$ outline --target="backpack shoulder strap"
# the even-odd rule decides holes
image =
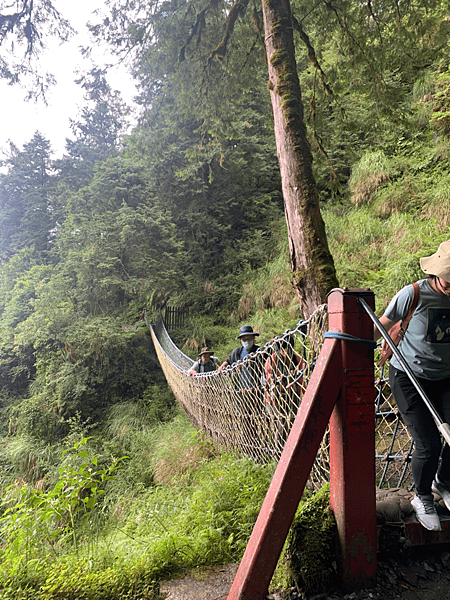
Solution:
[[[413,282],[413,299],[408,313],[402,323],[402,328],[405,332],[418,304],[420,292],[418,282]]]

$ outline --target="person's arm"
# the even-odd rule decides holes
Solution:
[[[226,366],[234,364],[239,358],[241,347],[239,347],[234,349],[226,360],[219,366],[218,371],[221,372]]]
[[[387,332],[391,329],[395,322],[390,320],[385,316],[383,315],[379,320]],[[374,340],[376,341],[381,338],[381,334],[375,324],[374,327]]]
[[[195,377],[198,372],[199,368],[199,363],[197,360],[188,371],[188,375]]]
[[[414,299],[414,284],[409,284],[401,289],[394,297],[389,304],[380,320],[381,323],[387,332],[391,329],[396,322],[405,319],[409,311],[411,304]],[[374,341],[378,340],[382,335],[374,324]],[[385,315],[389,315],[394,320],[392,320]]]
[[[272,358],[270,355],[266,360],[264,369],[265,373],[265,378],[267,383],[270,383],[273,377],[272,376]]]
[[[218,368],[218,372],[220,372],[227,366],[228,366],[229,363],[228,363],[226,359]]]

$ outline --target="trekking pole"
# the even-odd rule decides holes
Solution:
[[[450,425],[444,422],[439,414],[428,398],[409,365],[399,351],[389,335],[370,307],[362,297],[358,297],[357,302],[362,305],[381,334],[384,339],[403,368],[408,375],[411,381],[427,407],[431,413],[433,418],[435,421],[438,428],[448,445],[450,445]]]

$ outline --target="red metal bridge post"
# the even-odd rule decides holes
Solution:
[[[227,600],[263,600],[265,596],[289,530],[339,394],[341,383],[341,342],[336,339],[326,339],[324,343],[281,457],[230,591]]]
[[[332,506],[336,516],[342,553],[342,569],[344,580],[349,586],[367,584],[374,578],[376,569],[375,467],[374,438],[375,415],[374,406],[373,349],[356,340],[325,339],[324,343],[278,465],[229,594],[226,600],[263,600],[267,590],[329,420],[332,416],[331,445],[331,484]],[[329,298],[329,330],[346,333],[365,340],[373,339],[371,321],[357,302],[357,296],[363,296],[370,306],[374,304],[373,293],[369,290],[332,290]]]
[[[340,546],[340,568],[343,581],[349,587],[355,589],[374,583],[376,572],[377,544],[375,463],[375,405],[373,349],[363,343],[342,341],[342,382],[341,393],[330,420],[330,501],[337,523]],[[344,289],[332,290],[328,298],[329,331],[339,331],[367,340],[373,340],[373,326],[369,316],[357,300],[359,295],[373,308],[374,304],[374,293],[367,289]]]

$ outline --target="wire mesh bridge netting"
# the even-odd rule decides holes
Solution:
[[[328,328],[327,306],[323,305],[307,320],[301,321],[293,328],[276,337],[252,354],[219,372],[199,373],[193,378],[186,373],[195,362],[183,353],[172,341],[160,314],[155,325],[150,324],[146,312],[145,319],[150,331],[159,361],[171,389],[194,427],[205,432],[219,446],[233,449],[252,458],[262,464],[279,459],[297,412],[323,342],[323,336]],[[376,412],[375,450],[377,487],[399,487],[412,484],[409,466],[413,446],[411,438],[397,411],[387,380],[377,364],[376,350],[374,399]],[[329,480],[329,435],[327,431],[323,439],[308,482],[308,488],[318,489]]]

